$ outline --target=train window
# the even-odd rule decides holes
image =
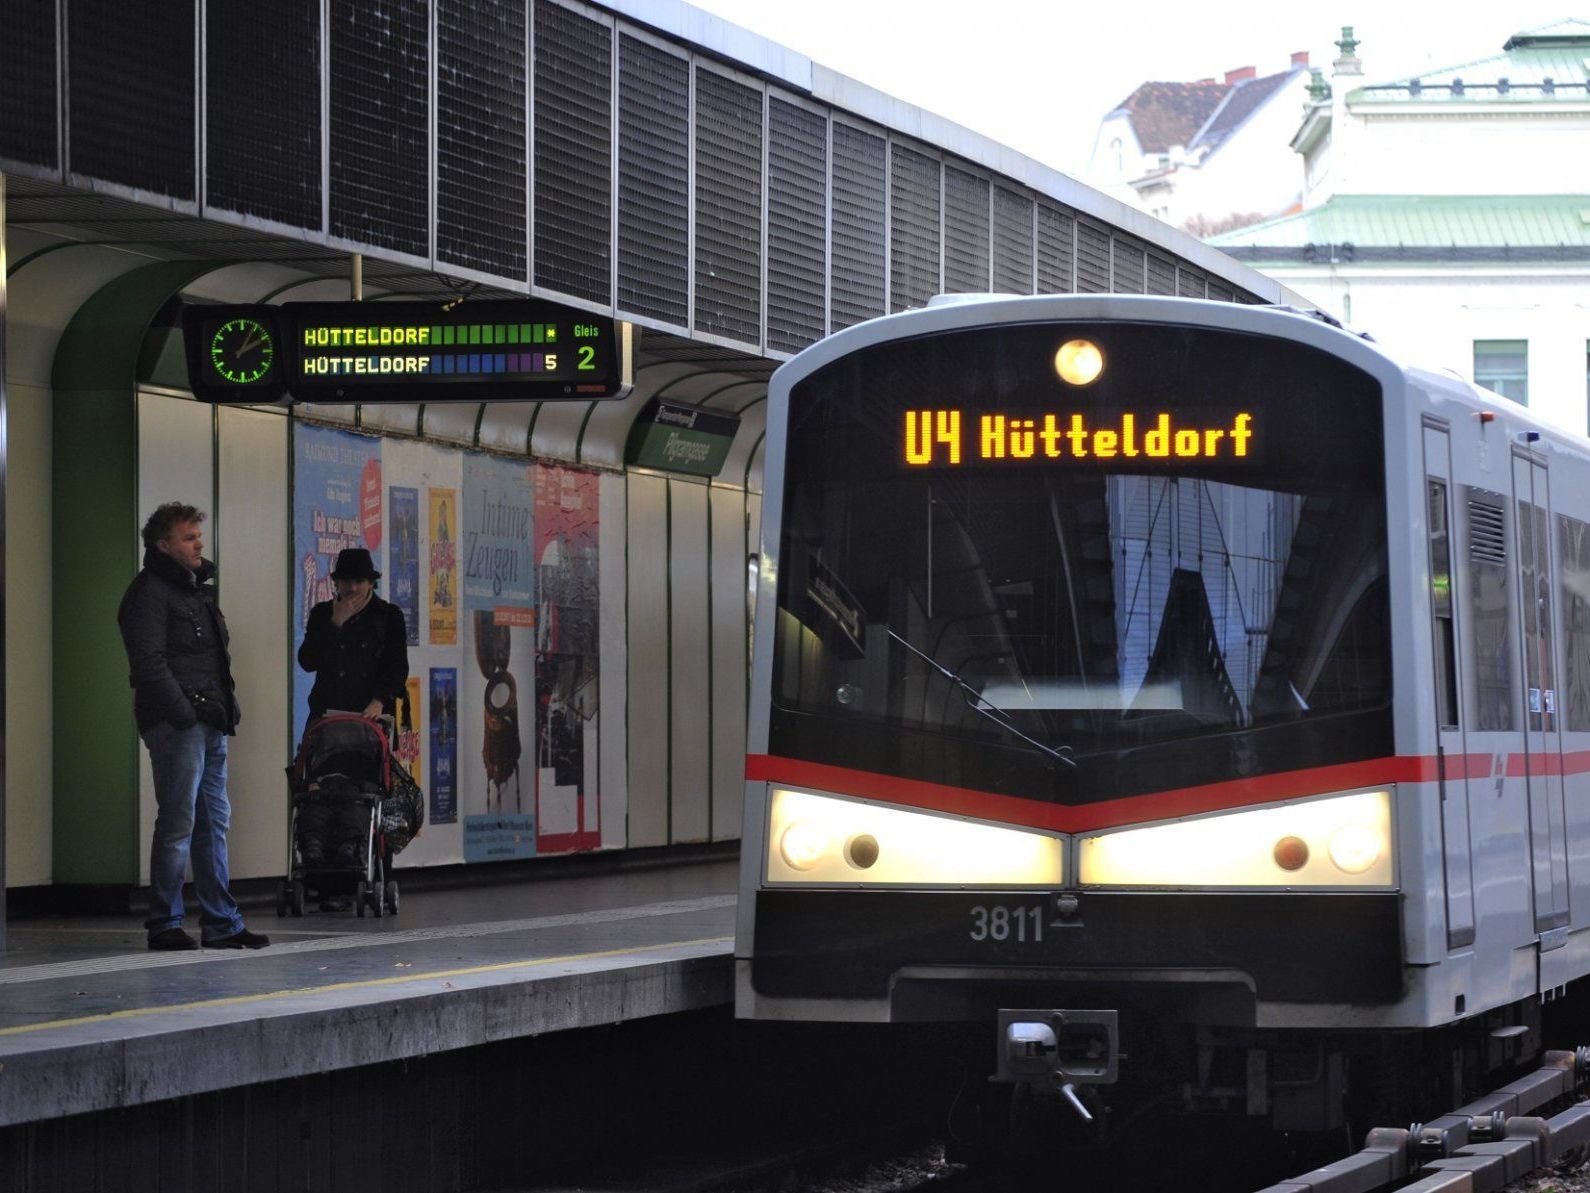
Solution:
[[[1108,799],[1140,792],[1383,756],[1392,752],[1390,623],[1379,386],[1349,365],[1298,345],[1199,329],[1120,325],[1067,329],[1100,345],[1111,367],[1087,387],[1056,392],[1054,328],[1023,324],[867,347],[800,382],[791,393],[777,609],[788,628],[775,642],[771,753],[997,792]],[[939,443],[957,424],[933,414],[933,443],[902,450],[928,405],[960,416],[962,455]],[[1047,443],[1046,420],[1068,429]],[[1032,426],[1036,447],[1013,436]]]
[[[1551,598],[1549,573],[1546,510],[1527,502],[1518,501],[1520,585],[1524,635],[1524,664],[1526,688],[1526,706],[1530,730],[1555,730],[1555,690]]]
[[[1565,668],[1562,697],[1566,728],[1570,731],[1590,731],[1590,525],[1565,515],[1558,515],[1559,537],[1560,596],[1564,637],[1564,658]]]
[[[1467,623],[1473,659],[1468,690],[1475,729],[1509,731],[1515,728],[1511,639],[1511,590],[1508,582],[1505,500],[1500,494],[1466,485],[1469,555],[1468,579],[1469,611]]]
[[[1438,720],[1442,728],[1457,728],[1459,723],[1452,590],[1450,537],[1447,510],[1447,487],[1444,481],[1431,478],[1427,480],[1428,518],[1430,541],[1430,589],[1435,631],[1435,676]]]

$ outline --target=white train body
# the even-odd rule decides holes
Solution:
[[[771,390],[737,948],[738,1013],[747,1017],[876,1021],[984,1019],[998,1006],[1098,1007],[1140,1001],[1150,1014],[1275,1037],[1519,1021],[1590,968],[1590,445],[1461,380],[1403,366],[1372,344],[1310,316],[1268,308],[1159,298],[1073,296],[957,300],[855,326],[807,350],[776,373]],[[1103,374],[1078,385],[1058,377],[1062,344],[1099,347]]]

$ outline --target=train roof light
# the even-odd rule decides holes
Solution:
[[[1102,373],[1104,366],[1104,355],[1098,345],[1086,339],[1073,339],[1062,344],[1055,356],[1055,369],[1061,379],[1074,386],[1086,386],[1095,381]]]

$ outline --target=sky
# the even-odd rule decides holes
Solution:
[[[1369,83],[1494,56],[1511,33],[1572,17],[1590,20],[1590,0],[1440,0],[1346,0],[1339,4],[1298,3],[1293,0],[1217,0],[1202,4],[1161,0],[1085,4],[1053,0],[687,0],[692,4],[898,98],[939,114],[1075,176],[1084,173],[1100,119],[1143,81],[1222,78],[1225,71],[1251,65],[1262,75],[1285,69],[1293,51],[1309,50],[1311,64],[1329,69],[1342,24],[1352,24]]]

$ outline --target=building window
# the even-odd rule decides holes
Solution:
[[[1474,379],[1476,384],[1524,405],[1528,404],[1527,340],[1476,340],[1474,344]]]

